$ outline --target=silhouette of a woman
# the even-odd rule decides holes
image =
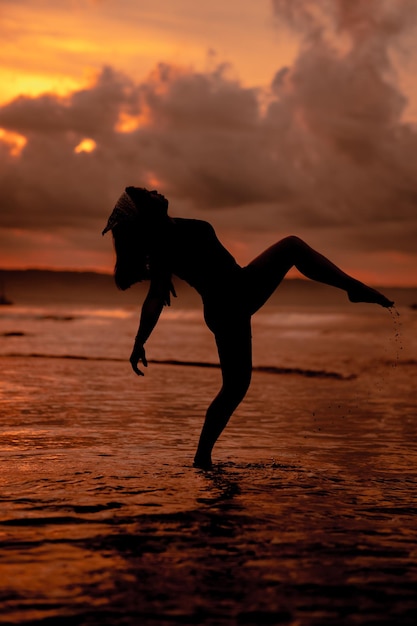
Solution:
[[[251,350],[251,316],[265,303],[293,265],[307,278],[345,290],[350,301],[375,303],[389,308],[394,304],[380,293],[348,275],[296,236],[288,236],[271,246],[245,267],[241,267],[219,241],[212,226],[206,221],[168,217],[168,200],[158,192],[135,187],[127,187],[117,203],[103,232],[112,231],[116,255],[115,280],[118,287],[123,290],[142,280],[150,280],[150,287],[142,307],[139,326],[130,360],[131,366],[136,374],[143,375],[138,366],[139,361],[146,367],[147,363],[144,345],[156,325],[164,305],[170,305],[170,295],[176,295],[171,280],[174,275],[184,280],[198,291],[203,301],[205,322],[216,339],[222,375],[222,387],[208,408],[194,461],[196,467],[210,469],[212,449],[234,411],[245,396],[250,383],[252,367]]]

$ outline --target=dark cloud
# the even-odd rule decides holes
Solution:
[[[3,159],[0,178],[1,225],[6,227],[43,229],[70,226],[83,228],[87,223],[96,224],[98,219],[102,219],[115,197],[116,193],[125,180],[141,179],[140,161],[136,154],[132,156],[132,146],[125,136],[114,130],[121,110],[136,114],[138,103],[137,88],[125,77],[106,67],[91,88],[79,91],[64,99],[50,94],[36,98],[20,97],[0,109],[0,126],[7,130],[25,136],[28,142],[18,157],[10,154]],[[75,153],[75,148],[85,137],[96,141],[97,149],[91,153]]]
[[[384,2],[274,0],[276,18],[292,24],[303,36],[299,54],[291,67],[279,68],[266,94],[243,86],[230,76],[226,65],[205,73],[161,64],[145,82],[137,84],[111,68],[104,68],[95,84],[64,99],[50,94],[35,98],[21,97],[0,108],[0,127],[24,135],[28,141],[20,156],[12,156],[0,142],[2,153],[0,180],[1,227],[38,230],[71,228],[99,232],[117,196],[126,184],[145,184],[155,178],[179,209],[199,216],[213,208],[223,226],[239,224],[240,229],[305,231],[309,229],[357,234],[357,246],[373,249],[386,248],[415,252],[417,224],[417,135],[414,127],[404,121],[405,98],[397,88],[389,51],[409,26],[406,11],[413,8],[412,1]],[[140,127],[122,134],[116,127],[121,114],[141,117]],[[98,147],[91,153],[74,153],[74,149],[84,137],[93,139]]]
[[[284,107],[291,116],[291,128],[297,123],[294,114],[304,128],[300,157],[306,159],[306,167],[314,182],[312,187],[319,213],[329,220],[340,219],[343,223],[357,219],[364,223],[385,220],[413,220],[416,213],[417,136],[414,127],[402,121],[406,100],[396,87],[394,70],[390,62],[390,47],[409,25],[411,16],[417,12],[411,0],[401,0],[397,3],[371,0],[367,2],[339,0],[320,0],[314,3],[306,0],[273,0],[277,17],[287,20],[304,35],[301,51],[293,67],[276,84],[276,93],[280,97],[276,114],[280,119]]]

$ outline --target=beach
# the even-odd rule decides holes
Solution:
[[[293,626],[414,624],[417,616],[417,404],[415,396],[417,365],[417,313],[409,305],[416,292],[406,294],[393,313],[370,305],[310,300],[297,291],[297,297],[276,301],[253,319],[254,370],[251,388],[215,448],[212,472],[191,467],[206,408],[221,384],[213,338],[203,324],[201,310],[178,303],[164,313],[148,345],[149,365],[143,379],[134,376],[127,361],[137,326],[138,308],[131,303],[47,302],[47,294],[0,310],[1,415],[0,566],[0,624],[143,624],[148,625],[197,624],[287,624]]]

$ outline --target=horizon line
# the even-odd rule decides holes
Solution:
[[[0,272],[38,272],[61,273],[90,274],[96,274],[102,276],[113,276],[113,270],[107,270],[96,268],[72,268],[68,267],[64,268],[38,266],[38,267],[29,266],[25,267],[0,267]],[[414,284],[409,283],[385,284],[382,283],[373,285],[379,288],[388,289],[402,288],[409,289],[417,288],[417,282]],[[283,279],[287,282],[290,281],[296,281],[306,283],[311,283],[318,282],[301,276],[287,276]]]

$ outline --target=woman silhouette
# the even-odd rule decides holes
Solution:
[[[160,193],[136,187],[127,187],[117,203],[103,232],[112,231],[116,255],[115,282],[122,291],[139,281],[150,280],[150,287],[142,307],[139,326],[130,360],[131,365],[136,375],[144,375],[137,365],[140,361],[146,368],[147,362],[144,345],[156,325],[164,305],[170,305],[170,295],[176,295],[171,280],[174,275],[184,280],[198,291],[203,301],[205,322],[214,335],[218,351],[222,375],[222,387],[208,408],[194,461],[194,466],[206,469],[211,467],[212,449],[232,414],[244,397],[250,384],[252,367],[251,350],[251,316],[265,303],[293,265],[307,278],[345,290],[350,301],[375,303],[389,308],[394,304],[380,293],[346,274],[296,236],[288,236],[271,246],[245,267],[241,267],[219,241],[212,226],[206,221],[168,217],[168,200]]]

